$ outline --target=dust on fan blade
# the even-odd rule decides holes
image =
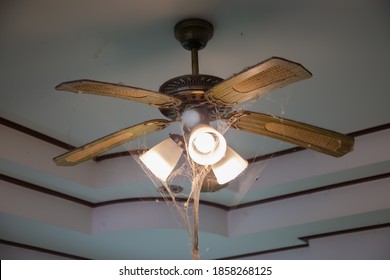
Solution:
[[[353,137],[329,130],[303,123],[260,113],[246,111],[242,111],[231,114],[228,118],[233,128],[278,139],[284,141],[306,148],[337,157],[343,156],[353,149],[354,141]]]
[[[133,101],[145,103],[152,106],[160,108],[175,108],[181,104],[181,100],[172,96],[165,95],[165,94],[144,89],[122,85],[90,80],[78,80],[74,81],[65,82],[60,84],[55,88],[58,90],[68,91],[76,93],[84,93],[115,97],[126,99]]]
[[[54,162],[59,166],[73,166],[90,159],[121,144],[139,137],[153,132],[159,130],[166,128],[171,122],[163,119],[154,119],[123,129],[111,134],[104,137],[98,139],[66,153],[54,158]]]
[[[238,74],[218,84],[209,90],[206,94],[206,98],[211,102],[218,105],[233,106],[244,102],[276,89],[301,80],[309,78],[312,76],[310,72],[301,65],[297,63],[281,58],[274,57],[261,63],[249,68]]]

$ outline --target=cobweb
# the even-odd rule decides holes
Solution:
[[[207,175],[212,172],[210,166],[202,166],[197,164],[184,152],[182,158],[177,165],[168,178],[166,182],[161,181],[155,177],[139,159],[140,154],[135,153],[131,153],[135,150],[146,150],[152,147],[147,147],[145,138],[141,137],[124,145],[134,159],[148,176],[160,194],[162,198],[168,206],[173,206],[175,210],[179,215],[189,236],[192,248],[191,253],[193,259],[200,259],[199,244],[199,209],[202,187],[208,178]],[[228,206],[233,207],[240,204],[243,199],[258,180],[261,180],[261,174],[264,169],[272,158],[271,156],[264,160],[257,161],[257,157],[263,155],[267,144],[266,140],[260,136],[254,135],[254,137],[259,137],[259,144],[257,149],[251,160],[249,160],[247,169],[229,184],[228,188],[234,188],[236,192],[234,199],[230,202]],[[280,110],[278,116],[283,118],[290,96],[290,92],[286,93],[284,98],[280,99],[274,99],[267,95],[240,105],[234,110],[248,110],[254,103],[264,101],[270,103],[277,104]],[[186,179],[191,185],[190,189],[187,194],[181,193],[176,193],[171,186],[176,178]],[[223,115],[217,115],[216,120],[209,124],[223,135],[229,130],[229,123],[225,120]],[[217,196],[219,192],[224,192],[223,188],[211,194]],[[184,127],[180,125],[183,136],[184,134]],[[169,137],[167,132],[167,138]]]

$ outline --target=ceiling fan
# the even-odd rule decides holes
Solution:
[[[273,90],[310,77],[311,73],[299,64],[282,58],[274,57],[248,68],[232,77],[225,80],[215,76],[199,74],[198,59],[198,51],[204,48],[213,35],[213,25],[207,21],[199,19],[187,19],[176,24],[174,31],[175,36],[185,49],[191,51],[192,65],[192,74],[176,77],[167,81],[160,87],[159,92],[111,83],[89,80],[80,80],[65,82],[58,85],[55,89],[79,93],[85,93],[116,97],[147,104],[158,108],[167,119],[153,119],[121,130],[91,142],[54,158],[54,162],[60,166],[73,166],[90,159],[125,142],[165,128],[175,121],[183,121],[183,116],[191,109],[199,113],[200,118],[198,122],[193,125],[184,124],[184,128],[191,130],[200,123],[207,123],[214,120],[218,117],[224,119],[232,127],[239,130],[270,137],[333,156],[339,157],[344,155],[352,150],[354,142],[352,137],[329,130],[287,119],[255,112],[245,111],[236,111],[234,106],[258,97]],[[180,142],[178,135],[171,137],[176,143]]]

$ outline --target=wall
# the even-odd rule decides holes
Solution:
[[[288,250],[284,250],[277,252],[260,254],[238,258],[252,260],[258,259],[285,260],[304,260],[351,259],[355,259],[380,260],[378,259],[390,260],[390,227],[382,228],[338,235],[310,239],[307,247]],[[29,259],[27,260],[42,259],[48,260],[55,259],[70,259],[73,257],[51,254],[4,244],[0,244],[0,259]]]

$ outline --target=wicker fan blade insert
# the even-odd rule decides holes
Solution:
[[[309,78],[313,75],[301,65],[281,58],[274,57],[269,59],[246,70],[233,77],[222,82],[208,91],[206,94],[207,98],[210,102],[232,106],[239,104],[269,92],[273,90],[301,80]]]

